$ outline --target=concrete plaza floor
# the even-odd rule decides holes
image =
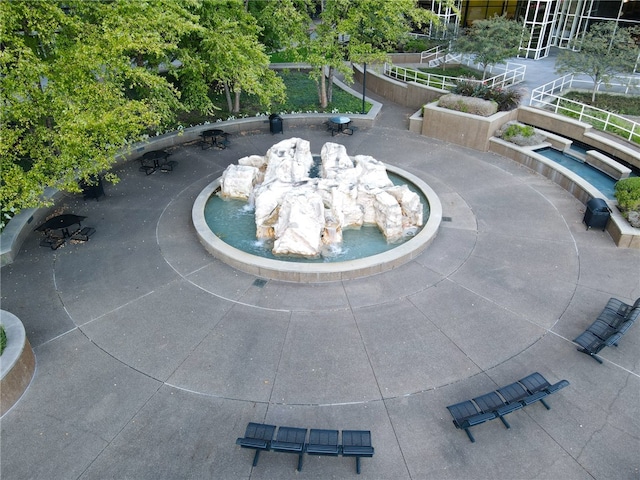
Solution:
[[[116,169],[122,181],[108,187],[99,202],[68,196],[61,206],[67,211],[88,217],[84,224],[98,230],[89,242],[53,251],[40,247],[37,231],[28,238],[14,264],[2,268],[2,307],[22,319],[37,359],[36,375],[22,399],[1,420],[1,477],[8,479],[216,479],[355,478],[354,459],[306,456],[302,472],[295,472],[296,456],[264,452],[252,468],[253,452],[234,445],[249,421],[301,427],[372,430],[375,457],[362,460],[362,479],[589,479],[638,479],[640,473],[640,327],[631,328],[618,347],[602,351],[603,365],[578,352],[571,341],[593,321],[611,295],[629,302],[640,296],[640,251],[617,248],[606,233],[584,229],[584,206],[554,183],[501,156],[469,150],[407,132],[408,109],[386,104],[375,127],[359,129],[353,136],[331,136],[322,128],[285,129],[284,136],[253,132],[232,137],[230,148],[221,151],[185,144],[171,157],[179,162],[173,172],[144,175],[132,161]],[[414,260],[390,272],[355,280],[315,284],[296,284],[258,278],[232,269],[209,255],[197,241],[191,222],[191,205],[201,189],[241,156],[264,153],[274,142],[292,136],[308,139],[315,154],[328,140],[344,144],[351,155],[365,154],[402,168],[426,181],[441,198],[445,220],[433,244]],[[572,384],[549,398],[550,411],[538,403],[510,415],[510,430],[496,420],[473,428],[476,444],[453,426],[446,406],[487,392],[539,370],[551,383],[565,378]]]

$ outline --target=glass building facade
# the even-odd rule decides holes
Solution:
[[[522,21],[530,35],[523,36],[520,46],[520,56],[537,59],[548,56],[550,47],[569,48],[571,40],[581,38],[592,23],[602,21],[615,21],[621,27],[640,26],[640,0],[454,0],[458,13],[453,9],[443,7],[435,0],[420,0],[419,5],[435,12],[443,23],[442,27],[432,27],[430,35],[436,38],[442,38],[448,32],[456,32],[461,28],[469,27],[474,21],[502,15],[512,19]]]

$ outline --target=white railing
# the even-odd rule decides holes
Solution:
[[[561,92],[566,89],[577,88],[592,90],[593,86],[593,80],[582,77],[577,77],[573,74],[568,74],[533,90],[552,93]],[[607,91],[614,93],[621,93],[628,94],[630,91],[638,88],[640,81],[640,76],[622,76],[616,77],[613,81],[605,83],[601,83],[597,85],[596,92]]]
[[[414,69],[396,66],[385,63],[384,65],[383,74],[396,79],[406,82],[411,81],[433,87],[444,89],[452,89],[460,79],[459,77],[448,76],[423,72]],[[501,88],[519,83],[523,81],[526,70],[526,66],[517,64],[507,64],[504,72],[484,80],[465,79],[463,80],[486,85],[493,88]]]
[[[509,85],[513,85],[524,81],[526,70],[526,66],[521,64],[510,62],[504,64],[488,65],[487,72],[494,76],[486,80],[487,83],[490,80],[502,87]],[[458,63],[462,64],[480,71],[484,71],[484,67],[480,64],[476,62],[474,56],[469,54],[459,56]],[[494,75],[495,72],[501,72]]]
[[[430,59],[434,56],[436,60],[442,56],[442,50],[446,50],[439,45],[437,46],[425,51],[422,51],[420,57],[420,63],[422,63],[426,60]]]
[[[385,63],[384,65],[383,74],[390,77],[406,82],[414,82],[426,85],[432,87],[447,90],[456,86],[457,77],[447,76],[428,73],[413,69],[390,65],[392,64]]]
[[[575,84],[593,84],[586,80],[574,78],[571,73],[539,87],[532,91],[529,105],[550,110],[555,113],[574,118],[582,122],[590,124],[596,129],[613,133],[633,142],[640,143],[640,123],[634,121],[622,116],[579,102],[562,97],[558,94],[564,90],[569,89]],[[624,86],[624,84],[615,84],[619,86]]]

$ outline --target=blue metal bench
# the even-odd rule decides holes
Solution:
[[[279,427],[276,440],[271,442],[271,450],[278,452],[296,453],[299,455],[298,462],[297,471],[301,471],[303,460],[303,454],[305,450],[305,444],[307,433],[307,428]]]
[[[494,419],[499,418],[507,429],[511,427],[504,416],[539,401],[549,410],[549,406],[545,401],[546,397],[570,384],[566,379],[551,385],[540,373],[536,372],[518,381],[481,396],[446,407],[452,415],[455,427],[464,430],[471,442],[476,442],[469,428]]]
[[[254,468],[257,465],[260,452],[263,451],[269,450],[276,428],[274,425],[260,424],[250,422],[247,426],[244,437],[236,439],[236,444],[244,448],[254,449],[255,453],[253,463]]]
[[[236,440],[236,444],[244,448],[255,449],[253,467],[257,465],[260,452],[270,450],[275,452],[292,453],[298,454],[298,464],[296,470],[301,472],[303,464],[303,454],[315,455],[356,457],[356,471],[359,475],[361,469],[360,458],[365,457],[373,457],[375,451],[371,441],[371,432],[367,430],[342,430],[342,444],[339,443],[339,430],[315,429],[309,430],[305,428],[283,427],[278,428],[275,441],[273,438],[277,427],[272,425],[249,423],[246,429],[245,436]],[[309,434],[308,442],[306,439],[308,430]]]
[[[611,298],[601,313],[593,323],[581,334],[572,341],[580,346],[577,350],[588,355],[602,365],[603,361],[597,355],[601,350],[608,346],[617,346],[620,339],[640,316],[640,298],[632,306],[614,298]]]

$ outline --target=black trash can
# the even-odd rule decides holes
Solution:
[[[594,198],[587,202],[586,209],[583,221],[586,224],[587,230],[592,227],[595,228],[600,228],[604,231],[610,216],[611,212],[604,199]]]
[[[94,198],[98,201],[99,197],[105,195],[104,190],[102,178],[99,176],[92,176],[88,182],[80,181],[79,185],[82,191],[84,200]]]
[[[272,134],[280,133],[283,134],[283,120],[281,116],[277,114],[274,113],[269,116],[270,132]]]

